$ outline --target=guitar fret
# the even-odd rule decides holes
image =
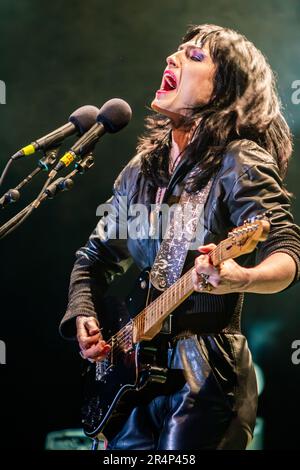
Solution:
[[[168,296],[166,295],[164,295],[162,299],[162,309],[165,311],[167,309],[168,303]]]
[[[138,315],[135,320],[135,326],[137,330],[137,331],[139,335],[140,329],[141,315]]]
[[[155,330],[155,325],[160,323],[165,318],[182,302],[193,292],[193,284],[192,275],[193,267],[180,278],[172,285],[162,293],[152,302],[133,320],[134,326],[138,331],[138,335],[143,336],[147,336],[147,332],[151,329]],[[244,236],[245,230],[244,226],[239,230],[234,230],[227,239],[220,242],[210,253],[211,261],[215,267],[227,259],[231,258],[235,258],[245,253],[250,252],[248,246],[243,253],[243,246],[242,242],[250,241],[252,237],[254,241],[250,247],[252,252],[255,241],[266,240],[270,225],[265,219],[264,223],[256,221],[255,224],[247,224],[247,237]],[[152,334],[152,330],[149,336],[149,340]]]
[[[143,332],[142,325],[143,314],[139,316],[138,319],[137,330],[138,328],[138,334],[141,334],[142,330]]]
[[[147,336],[147,332],[157,324],[161,322],[165,318],[187,297],[193,292],[193,284],[192,275],[193,267],[179,279],[144,309],[134,320],[134,325],[138,332],[142,336]],[[235,258],[243,254],[242,245],[242,240],[248,240],[252,237],[248,234],[252,231],[252,235],[256,235],[255,241],[260,239],[264,241],[271,225],[265,221],[265,225],[260,225],[256,220],[256,224],[247,224],[247,238],[242,238],[245,230],[234,230],[227,239],[220,242],[215,249],[210,252],[211,261],[215,267],[227,259],[231,258]]]

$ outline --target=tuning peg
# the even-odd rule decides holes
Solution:
[[[273,211],[269,210],[265,212],[264,213],[253,216],[248,218],[244,220],[244,224],[250,223],[254,223],[255,221],[260,220],[267,218],[270,218],[272,214],[272,212]]]

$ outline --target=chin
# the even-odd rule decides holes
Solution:
[[[163,102],[158,102],[158,100],[156,99],[154,99],[151,104],[151,108],[155,111],[159,112],[159,113],[171,118],[172,119],[178,119],[179,116],[180,118],[179,114],[169,109],[168,109],[167,105],[164,105]]]
[[[156,99],[154,99],[151,104],[151,108],[155,111],[160,111],[161,108],[159,107]]]
[[[159,104],[157,99],[154,99],[151,104],[151,108],[155,111],[169,118],[172,122],[172,124],[174,128],[179,127],[184,119],[184,115],[178,112],[170,110],[171,109],[166,109],[166,108],[161,101]]]

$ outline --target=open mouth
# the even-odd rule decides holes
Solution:
[[[175,90],[177,87],[177,79],[175,75],[172,71],[168,70],[167,69],[164,73],[161,87],[159,91],[163,91],[166,92]]]

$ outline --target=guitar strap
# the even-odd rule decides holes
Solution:
[[[200,238],[204,228],[203,222],[204,212],[204,206],[211,188],[214,179],[213,175],[206,185],[199,191],[192,193],[188,193],[183,188],[178,204],[174,204],[169,208],[168,215],[168,224],[161,244],[150,273],[150,280],[152,285],[159,290],[164,290],[171,286],[181,275],[188,252],[196,242],[195,250],[204,241],[196,243]],[[192,176],[195,171],[199,172],[199,169],[194,169],[188,176]]]

